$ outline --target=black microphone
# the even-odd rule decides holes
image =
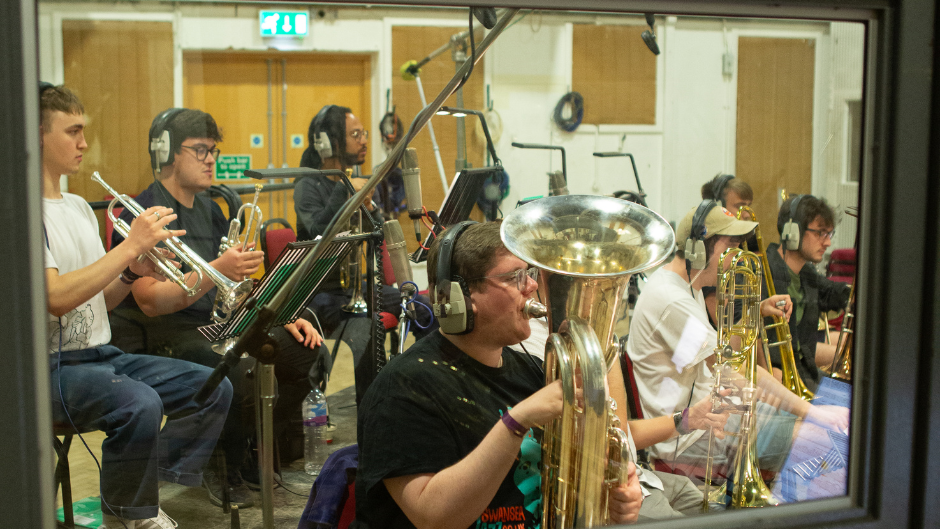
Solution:
[[[472,7],[471,10],[475,18],[487,29],[493,29],[498,20],[497,13],[495,7]]]
[[[421,189],[420,170],[418,166],[418,161],[416,149],[412,148],[407,148],[402,159],[402,171],[409,217],[413,220],[415,234],[417,241],[421,242],[421,234],[419,220],[423,215],[423,209]]]
[[[382,226],[391,265],[393,269],[398,287],[401,289],[402,285],[407,282],[413,282],[413,275],[408,256],[407,248],[402,229],[398,220],[393,219],[385,222]]]

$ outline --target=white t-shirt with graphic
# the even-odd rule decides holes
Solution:
[[[695,403],[709,395],[713,378],[705,360],[713,354],[718,335],[708,321],[702,290],[690,290],[689,282],[667,268],[661,268],[651,275],[638,299],[631,324],[627,352],[633,363],[634,374],[645,419],[671,414]],[[681,453],[703,435],[704,430],[696,430],[675,440],[664,441],[648,448],[652,457],[669,460]]]
[[[104,256],[105,252],[99,236],[98,222],[91,208],[83,198],[69,193],[63,193],[63,199],[43,199],[44,250],[45,269],[54,268],[62,275],[86,267]],[[103,290],[60,318],[48,313],[47,321],[49,338],[48,347],[50,354],[60,351],[79,350],[106,344],[111,340],[111,334]]]

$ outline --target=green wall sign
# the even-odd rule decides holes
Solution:
[[[270,11],[262,10],[259,12],[260,26],[260,34],[262,37],[295,36],[300,37],[308,35],[308,29],[309,13],[304,11]]]
[[[216,179],[221,180],[238,180],[248,178],[243,174],[246,170],[251,169],[251,155],[220,155],[216,162]]]

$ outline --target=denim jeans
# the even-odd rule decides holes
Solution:
[[[140,519],[156,517],[159,505],[158,480],[193,486],[201,485],[202,470],[211,455],[223,425],[232,396],[232,386],[225,379],[201,407],[192,400],[212,370],[189,362],[153,356],[126,354],[109,344],[93,348],[50,355],[53,418],[58,423],[73,424],[81,428],[102,430],[107,436],[102,445],[101,478],[102,510],[127,519]],[[161,431],[160,427],[164,414],[169,418]]]

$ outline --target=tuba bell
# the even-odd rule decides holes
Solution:
[[[606,384],[607,373],[618,359],[619,347],[614,339],[613,328],[618,316],[618,308],[632,275],[661,263],[669,257],[675,245],[675,233],[663,218],[642,206],[609,197],[565,195],[544,198],[521,206],[504,218],[501,228],[501,237],[507,249],[517,257],[540,270],[538,294],[546,307],[551,334],[546,347],[545,363],[546,385],[561,379],[565,403],[563,415],[545,427],[542,442],[543,528],[590,527],[609,523],[607,510],[609,489],[625,481],[627,461],[632,458],[626,435],[621,429]],[[583,406],[575,401],[575,372],[581,375]]]

